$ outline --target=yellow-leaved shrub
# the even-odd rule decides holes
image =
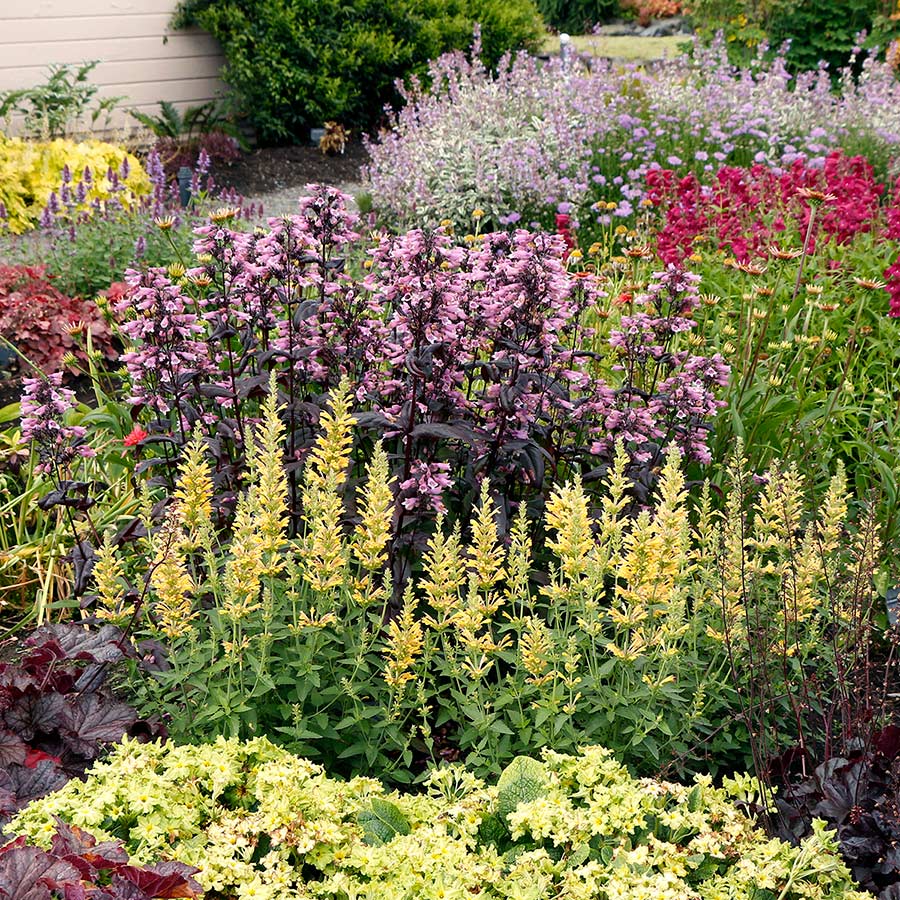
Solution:
[[[110,184],[107,175],[109,168],[118,173],[123,161],[127,158],[130,171],[125,179],[124,201],[149,192],[151,185],[147,174],[136,157],[118,145],[98,140],[75,141],[61,138],[49,141],[34,141],[0,135],[0,199],[7,211],[6,226],[17,235],[35,227],[51,193],[60,189],[64,166],[68,165],[75,181],[79,181],[86,167],[91,170],[92,184],[87,186],[85,209],[95,199],[103,201],[111,197]]]

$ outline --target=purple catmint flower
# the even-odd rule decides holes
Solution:
[[[24,390],[21,401],[22,431],[22,443],[32,443],[38,455],[36,471],[44,473],[54,472],[61,474],[75,459],[94,456],[95,452],[84,440],[86,433],[85,427],[66,425],[64,419],[67,413],[75,407],[73,391],[62,387],[62,373],[54,373],[47,376],[23,379]]]

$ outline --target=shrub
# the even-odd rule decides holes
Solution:
[[[16,266],[0,265],[0,332],[22,357],[21,366],[30,371],[31,367],[49,374],[80,364],[87,367],[88,361],[83,340],[76,337],[90,332],[91,345],[100,358],[115,359],[117,355],[109,325],[93,301],[67,296],[57,289],[43,266]]]
[[[121,176],[129,203],[150,189],[149,179],[137,159],[116,145],[95,140],[79,142],[61,139],[41,143],[0,135],[0,202],[5,210],[5,223],[14,234],[20,234],[34,227],[51,194],[59,190],[66,177],[79,176],[87,167],[96,175],[81,204],[83,209],[89,209],[91,202],[107,200],[113,191],[123,165],[127,160],[127,173]]]
[[[538,8],[546,24],[557,31],[578,34],[588,32],[597,24],[615,16],[619,9],[619,0],[537,0]]]
[[[833,836],[819,825],[798,849],[765,837],[733,803],[754,796],[753,783],[744,778],[714,789],[707,778],[686,786],[633,778],[600,747],[588,747],[573,756],[544,751],[543,761],[517,759],[492,787],[457,766],[438,769],[427,780],[424,794],[389,794],[371,777],[345,782],[328,779],[317,766],[291,756],[261,739],[244,744],[225,740],[204,748],[126,744],[97,767],[86,784],[74,784],[29,807],[13,826],[45,845],[56,815],[103,838],[119,834],[136,860],[149,862],[166,853],[199,869],[196,878],[204,888],[247,898],[254,896],[362,896],[392,900],[413,896],[426,900],[474,894],[502,897],[689,896],[709,900],[725,896],[748,900],[765,890],[786,900],[863,900],[836,852]]]
[[[796,3],[788,8],[776,8],[771,18],[768,30],[771,42],[776,45],[789,40],[790,44],[786,59],[792,70],[807,70],[816,68],[822,62],[826,63],[832,72],[836,72],[850,60],[858,35],[872,29],[874,16],[885,4],[880,0],[857,0],[851,4],[840,0],[824,0],[814,4]]]
[[[466,47],[471,40],[475,23],[481,23],[481,39],[489,64],[494,65],[504,52],[534,45],[540,36],[539,18],[531,0],[428,0],[424,4],[403,0],[389,4],[360,0],[349,4],[330,0],[189,0],[180,6],[176,24],[198,23],[221,42],[227,62],[222,76],[239,95],[244,111],[264,142],[305,138],[310,127],[333,119],[348,125],[370,125],[380,117],[385,104],[395,101],[394,81],[424,71],[427,60],[453,48]]]

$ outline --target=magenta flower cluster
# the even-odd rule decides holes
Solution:
[[[721,357],[696,357],[677,347],[679,334],[695,326],[690,314],[697,304],[697,277],[673,266],[657,275],[605,343],[586,323],[603,321],[609,314],[604,282],[594,273],[569,271],[564,237],[525,230],[491,233],[461,245],[443,229],[417,229],[398,235],[375,235],[359,279],[345,272],[345,255],[365,250],[357,218],[346,210],[346,197],[333,189],[311,186],[296,216],[270,220],[270,231],[236,232],[223,217],[195,230],[199,265],[176,280],[160,269],[128,273],[129,289],[118,307],[124,333],[134,342],[124,358],[131,381],[130,399],[163,420],[216,422],[216,432],[241,438],[246,398],[258,393],[274,369],[287,402],[290,450],[296,457],[308,441],[318,408],[313,400],[346,376],[352,381],[362,427],[378,430],[396,461],[401,504],[408,511],[443,508],[442,496],[462,472],[489,472],[492,478],[537,486],[547,470],[580,459],[590,468],[622,438],[640,463],[655,462],[668,444],[676,444],[691,458],[706,462],[709,424],[720,404],[714,392],[729,379]]]
[[[75,459],[95,456],[95,451],[84,441],[87,430],[83,427],[64,424],[66,415],[75,406],[74,391],[62,387],[62,373],[54,373],[47,376],[24,379],[21,402],[22,442],[33,444],[38,456],[36,471],[61,476]]]

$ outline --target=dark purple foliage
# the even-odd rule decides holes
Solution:
[[[836,832],[841,851],[854,877],[864,889],[870,890],[882,900],[897,900],[900,896],[900,733],[900,727],[890,726],[871,736],[870,745],[845,756],[831,758],[817,767],[812,775],[788,782],[780,788],[777,804],[777,833],[782,838],[796,842],[810,834],[812,818],[824,819]]]
[[[102,752],[106,745],[121,740],[125,734],[153,734],[153,728],[140,721],[132,708],[114,698],[107,682],[111,666],[121,663],[130,652],[120,630],[109,624],[95,630],[76,624],[45,625],[26,639],[9,662],[0,662],[0,825],[25,804],[63,786],[69,779],[80,775]]]
[[[202,895],[201,887],[192,877],[198,870],[178,862],[168,861],[145,867],[129,866],[127,853],[119,842],[98,843],[92,835],[76,827],[58,820],[50,851],[26,845],[24,838],[19,838],[0,848],[0,900],[173,900],[177,898],[196,898]]]
[[[342,378],[350,379],[363,438],[358,449],[363,462],[372,438],[384,440],[396,474],[402,529],[450,505],[463,510],[484,476],[512,503],[538,496],[546,486],[579,470],[588,482],[600,476],[619,439],[632,452],[634,482],[650,481],[668,445],[678,446],[688,459],[705,462],[711,420],[720,405],[714,394],[729,376],[721,357],[697,357],[680,348],[679,334],[695,326],[690,314],[698,302],[696,278],[674,267],[654,275],[646,292],[634,297],[634,313],[604,339],[592,329],[610,313],[604,282],[594,273],[573,271],[567,264],[567,245],[561,236],[523,231],[492,233],[462,244],[444,230],[415,230],[395,236],[378,235],[368,251],[342,193],[311,185],[297,215],[269,221],[270,231],[242,232],[230,228],[233,213],[225,209],[195,231],[200,264],[178,279],[162,268],[128,273],[130,289],[116,306],[131,345],[123,357],[131,382],[130,396],[153,442],[180,442],[198,424],[206,430],[223,508],[241,485],[245,440],[271,372],[276,374],[288,430],[287,470],[293,480],[314,435],[321,401]],[[345,258],[366,253],[364,278],[348,274]],[[162,473],[176,461],[170,452],[165,459],[144,459],[140,466]],[[609,355],[615,356],[613,378],[609,379]]]

